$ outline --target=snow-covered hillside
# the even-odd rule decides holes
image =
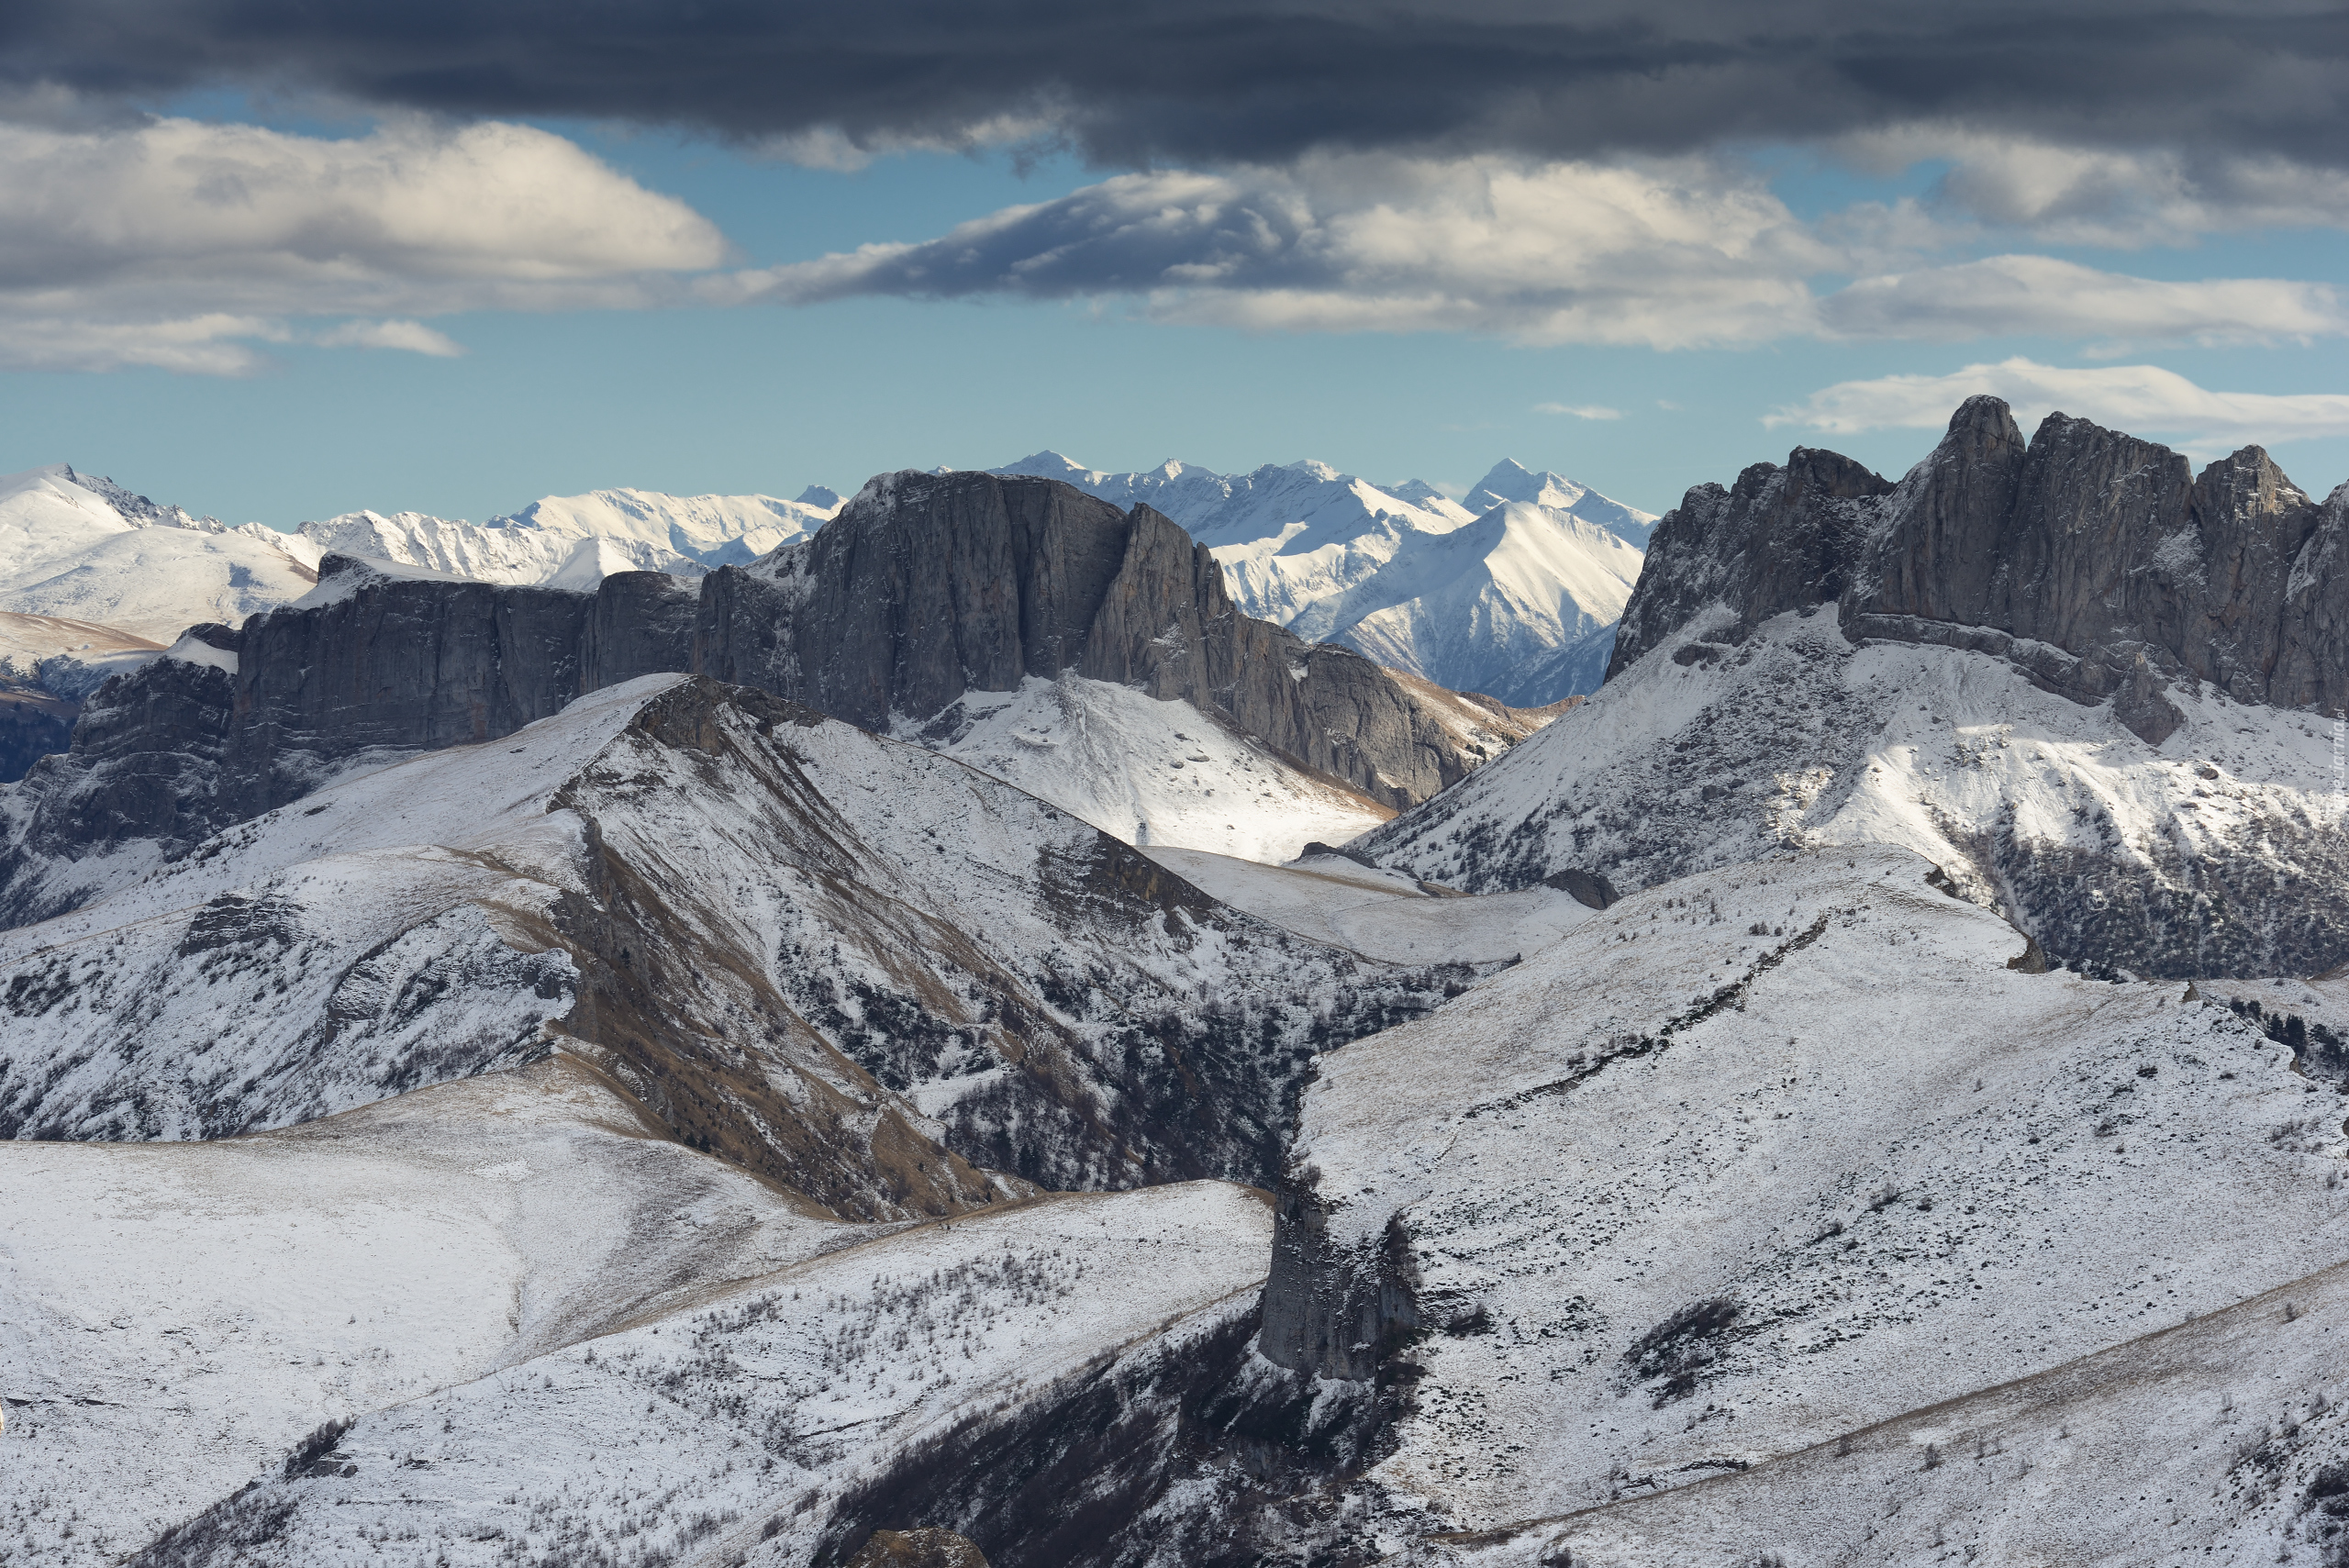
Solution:
[[[1497,690],[1519,706],[1539,706],[1595,687],[1583,661],[1547,671],[1556,689],[1508,676],[1613,624],[1639,572],[1641,546],[1655,519],[1564,479],[1503,462],[1463,506],[1419,480],[1383,487],[1315,462],[1267,466],[1245,474],[1222,474],[1176,462],[1132,473],[1103,473],[1047,450],[993,472],[1055,478],[1126,507],[1147,503],[1211,547],[1243,612],[1286,626],[1311,640],[1338,640],[1381,662],[1457,690]]]
[[[1334,779],[1305,771],[1180,700],[1159,701],[1135,689],[1068,674],[1054,682],[1029,676],[1016,693],[970,693],[943,715],[921,725],[901,724],[898,737],[941,751],[1071,812],[1091,825],[1139,847],[1180,846],[1273,863],[1295,858],[1308,841],[1342,842],[1390,818],[1393,811]]]
[[[1264,1181],[1276,1166],[1285,1097],[1310,1051],[1436,1006],[1465,973],[1372,962],[1230,911],[1067,813],[949,758],[880,738],[758,692],[662,674],[607,688],[501,740],[350,768],[337,783],[227,830],[169,864],[134,840],[109,865],[67,864],[57,875],[114,874],[118,891],[48,921],[0,933],[0,1136],[137,1139],[215,1137],[329,1115],[416,1087],[564,1052],[593,1063],[643,1099],[674,1133],[852,1216],[949,1212],[996,1190],[974,1163],[1069,1188],[1219,1173]]]
[[[1364,866],[1340,855],[1318,853],[1282,867],[1191,849],[1155,847],[1148,854],[1226,904],[1314,940],[1396,963],[1508,963],[1547,945],[1594,912],[1564,892],[1540,885],[1512,893],[1466,896],[1398,873]]]
[[[597,1074],[562,1060],[425,1091],[298,1129],[206,1145],[0,1144],[0,1196],[13,1215],[0,1284],[0,1389],[6,1398],[0,1525],[9,1560],[95,1568],[156,1545],[147,1561],[315,1564],[379,1562],[598,1562],[633,1547],[656,1561],[806,1562],[870,1465],[1087,1373],[1096,1359],[1171,1354],[1250,1307],[1268,1254],[1270,1218],[1259,1195],[1213,1183],[1046,1201],[941,1226],[852,1226],[814,1214],[730,1164],[676,1144]]]
[[[2317,1472],[2349,1456],[2335,1336],[2349,1323],[2338,1266],[2349,1252],[2348,1083],[2314,1081],[2248,1021],[2173,983],[2110,984],[2024,969],[2021,934],[1934,885],[1932,865],[1903,851],[1870,847],[1782,854],[1636,894],[1432,1016],[1322,1057],[1293,1151],[1262,1347],[1275,1362],[1405,1392],[1383,1459],[1328,1518],[1409,1561],[1625,1564],[1905,1562],[1985,1552],[1993,1562],[2275,1562],[2296,1512],[2302,1544],[2281,1561],[2322,1562]]]
[[[1952,648],[1846,640],[1831,613],[1773,617],[1739,646],[1721,641],[1723,615],[1701,616],[1541,733],[1444,795],[1366,839],[1376,858],[1426,878],[1478,891],[1521,886],[1569,866],[1600,872],[1626,889],[1743,862],[1790,845],[1902,844],[1942,864],[1968,897],[2010,914],[2055,954],[2170,974],[2308,973],[2349,951],[2349,847],[2338,790],[2332,726],[2310,715],[2228,700],[2212,686],[2171,692],[2184,722],[2157,746],[2134,734],[2109,702],[2091,707],[2043,690],[2006,659]]]
[[[295,599],[315,582],[315,560],[273,531],[252,525],[232,529],[174,507],[161,507],[110,483],[61,465],[0,478],[0,612],[92,623],[150,642],[169,643],[189,626],[206,621],[236,624],[250,613]],[[68,651],[87,635],[66,632],[56,646],[37,651],[41,657]]]

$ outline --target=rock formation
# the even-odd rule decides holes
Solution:
[[[1698,485],[1660,524],[1609,662],[1610,678],[1666,639],[1709,602],[1724,601],[1738,614],[1732,642],[1776,613],[1834,603],[1846,635],[1969,648],[2009,658],[2047,688],[2091,704],[2108,699],[2138,734],[2157,743],[2177,722],[2162,689],[2177,679],[2210,683],[2236,700],[2335,712],[2349,705],[2349,487],[2320,505],[2292,484],[2262,450],[2250,446],[2193,475],[2186,460],[2165,448],[2056,413],[2025,443],[2007,405],[1986,395],[1962,405],[1935,450],[1895,486],[1837,454],[1798,448],[1785,466],[1755,464],[1731,487]]]
[[[1302,762],[1393,806],[1416,803],[1464,776],[1472,765],[1431,711],[1386,672],[1346,649],[1305,643],[1282,628],[1238,614],[1209,550],[1147,505],[1127,513],[1056,481],[975,473],[904,473],[876,478],[823,531],[747,569],[724,569],[706,580],[695,636],[695,669],[722,680],[760,686],[871,728],[940,713],[968,691],[1010,691],[1027,675],[1050,679],[1064,671],[1191,702]]]

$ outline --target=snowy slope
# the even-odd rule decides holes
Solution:
[[[1446,534],[1406,533],[1386,565],[1341,592],[1310,605],[1290,619],[1289,628],[1309,640],[1343,642],[1382,664],[1416,673],[1459,690],[1489,691],[1510,684],[1520,670],[1606,629],[1619,619],[1642,563],[1640,551],[1613,534],[1572,514],[1526,502],[1508,502]],[[1594,682],[1520,694],[1534,706],[1597,687]]]
[[[1987,654],[1903,643],[1848,643],[1831,616],[1787,613],[1766,623],[1741,647],[1710,640],[1717,617],[1702,616],[1530,741],[1364,842],[1376,859],[1475,892],[1524,885],[1567,866],[1600,871],[1625,889],[1749,860],[1786,845],[1904,844],[1943,865],[1970,898],[2009,913],[2055,954],[2166,974],[2310,973],[2349,955],[2349,840],[2343,837],[2330,727],[2308,715],[2228,701],[2210,687],[2172,693],[2186,721],[2158,747],[2146,743],[2101,706],[2089,707],[2039,689],[2010,663]]]
[[[1080,820],[964,764],[744,689],[665,674],[607,688],[504,740],[354,770],[302,800],[228,829],[168,865],[124,851],[120,890],[52,920],[0,933],[0,1136],[186,1139],[284,1125],[557,1051],[594,1062],[650,1104],[677,1134],[857,1216],[949,1212],[997,1191],[973,1163],[1063,1186],[1118,1186],[1204,1173],[1270,1177],[1289,1086],[1311,1050],[1439,1004],[1458,975],[1372,963],[1226,909]]]
[[[242,1519],[288,1511],[245,1562],[314,1565],[374,1563],[387,1537],[413,1562],[462,1564],[598,1560],[800,1566],[856,1541],[829,1540],[872,1477],[923,1443],[1155,1362],[1172,1361],[1249,1310],[1263,1273],[1270,1218],[1258,1194],[1203,1184],[1127,1194],[1059,1198],[968,1221],[918,1229],[842,1250],[714,1296],[699,1311],[679,1312],[358,1420],[313,1474],[273,1478],[209,1520],[225,1535]]]
[[[1285,1230],[1266,1304],[1265,1351],[1344,1375],[1367,1361],[1410,1396],[1360,1495],[1396,1539],[1574,1518],[1525,1534],[1506,1560],[1616,1563],[1916,1562],[1944,1530],[1954,1550],[1994,1521],[2076,1543],[1989,1561],[2146,1562],[2145,1543],[2221,1544],[2220,1562],[2273,1561],[2274,1460],[2242,1461],[2336,1386],[2337,1368],[2308,1384],[2343,1318],[2289,1329],[2288,1301],[2341,1302],[2340,1284],[2298,1284],[2349,1258],[2343,1085],[2311,1082],[2250,1024],[2171,984],[2110,984],[2015,970],[2025,941],[2006,923],[1930,885],[1931,865],[1902,850],[1793,853],[1656,887],[1595,916],[1436,1015],[1322,1057],[1291,1157],[1303,1208]],[[2109,1407],[2096,1429],[2063,1429],[2055,1385],[2012,1392],[1998,1422],[1951,1406],[2262,1296],[2242,1320],[2291,1338],[2266,1348],[2225,1328],[2102,1374],[2147,1419],[2163,1406],[2148,1374],[2195,1398],[2158,1421],[2179,1440],[2103,1448],[2128,1413]],[[2093,1519],[2036,1504],[2048,1496],[2108,1500]],[[1795,1483],[1763,1484],[1773,1464],[1808,1450]],[[1475,1542],[1425,1543],[1408,1561],[1447,1561]],[[2303,1446],[2349,1452],[2338,1419]],[[2142,1477],[2176,1477],[2142,1500]],[[2025,1458],[2049,1473],[2017,1485]]]
[[[242,1534],[248,1562],[406,1562],[594,1561],[592,1551],[682,1547],[740,1520],[716,1561],[805,1561],[835,1501],[871,1462],[930,1431],[1045,1389],[1101,1356],[1184,1339],[1183,1318],[1244,1312],[1263,1274],[1271,1221],[1260,1196],[1214,1184],[1045,1202],[941,1227],[853,1227],[811,1216],[737,1169],[656,1137],[626,1100],[578,1067],[554,1063],[419,1093],[297,1129],[198,1146],[0,1145],[0,1184],[14,1217],[0,1288],[0,1389],[8,1402],[0,1516],[13,1558],[62,1564],[115,1562],[176,1526],[173,1562],[224,1545],[206,1529]]]
[[[111,627],[81,620],[0,611],[0,677],[41,680],[44,686],[62,682],[76,699],[106,675],[132,669],[161,651],[162,644]],[[41,665],[54,660],[50,679],[42,680]]]
[[[0,1286],[0,1395],[7,1401],[0,1526],[12,1562],[111,1563],[280,1463],[288,1449],[321,1423],[421,1396],[628,1322],[687,1291],[761,1273],[871,1232],[815,1218],[748,1173],[662,1139],[625,1100],[578,1066],[552,1064],[422,1092],[297,1129],[202,1146],[0,1143],[0,1188],[11,1216]]]
[[[1308,639],[1340,641],[1377,661],[1454,689],[1492,689],[1512,670],[1612,624],[1639,571],[1639,548],[1654,519],[1553,474],[1535,474],[1504,462],[1466,507],[1418,481],[1385,488],[1311,461],[1228,476],[1176,462],[1134,473],[1102,473],[1047,450],[994,472],[1057,478],[1123,506],[1150,504],[1212,549],[1243,612],[1288,627]],[[1588,689],[1576,664],[1555,690],[1516,684],[1510,701],[1535,707]]]
[[[60,465],[0,478],[0,612],[96,623],[136,639],[168,643],[190,625],[207,621],[235,624],[252,612],[296,598],[315,580],[314,562],[285,548],[272,530],[250,527],[233,529],[173,507],[161,507],[108,482]]]
[[[1067,674],[1056,682],[1029,677],[1016,693],[972,693],[929,724],[901,726],[898,738],[924,745],[1008,782],[1128,842],[1147,849],[1170,844],[1274,863],[1294,858],[1308,841],[1342,842],[1390,818],[1392,810],[1329,778],[1294,767],[1260,743],[1230,731],[1185,701],[1160,701],[1130,688]]]
[[[1368,870],[1339,857],[1317,855],[1294,866],[1275,866],[1193,849],[1152,847],[1148,854],[1226,904],[1314,940],[1392,962],[1503,963],[1546,946],[1594,913],[1564,893],[1544,886],[1499,895],[1455,896],[1396,873]]]

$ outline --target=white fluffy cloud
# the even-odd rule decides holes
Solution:
[[[1622,417],[1621,411],[1609,406],[1595,405],[1566,405],[1554,402],[1546,402],[1533,406],[1531,412],[1598,421],[1616,420]]]
[[[1007,208],[918,243],[880,244],[782,266],[728,272],[724,236],[685,203],[640,186],[566,139],[524,126],[401,121],[340,140],[176,118],[105,125],[50,116],[0,123],[0,367],[101,369],[131,364],[231,375],[259,369],[271,341],[388,349],[447,357],[462,349],[429,318],[468,310],[631,308],[676,304],[815,303],[853,295],[1128,298],[1151,319],[1275,332],[1467,332],[1529,345],[1742,346],[1801,337],[1944,340],[2023,333],[2103,344],[2090,357],[2148,342],[2301,340],[2349,332],[2349,312],[2334,286],[2279,279],[2150,280],[2026,253],[1963,261],[1996,233],[2118,245],[2234,226],[2349,221],[2349,175],[2240,155],[2202,166],[2172,153],[2091,151],[1923,127],[1843,139],[1844,158],[1883,171],[1945,158],[1952,171],[1931,200],[1862,204],[1809,222],[1791,211],[1755,168],[1722,156],[1565,162],[1509,155],[1312,154],[1288,164],[1121,174],[1046,202]],[[807,134],[756,150],[836,167],[941,141]],[[1031,137],[1041,121],[1000,117],[969,132],[972,145]]]
[[[475,308],[547,308],[641,305],[674,295],[663,274],[716,266],[728,251],[719,231],[681,201],[646,190],[566,139],[531,128],[486,122],[455,129],[402,122],[346,140],[305,137],[250,127],[164,118],[125,128],[68,129],[0,123],[0,362],[25,368],[106,368],[131,363],[225,374],[250,371],[260,361],[251,342],[293,339],[450,354],[457,345],[410,317]],[[363,317],[337,328],[295,332],[289,320]]]
[[[1835,384],[1765,419],[1772,427],[1793,425],[1841,435],[1878,428],[1936,428],[1946,423],[1950,410],[1968,396],[1987,393],[2008,400],[2026,429],[2055,410],[2143,435],[2173,437],[2181,449],[2199,458],[2215,456],[2248,442],[2274,444],[2299,439],[2349,436],[2349,394],[2281,395],[2212,392],[2175,373],[2150,364],[2066,368],[2015,358],[1996,363],[1975,364],[1945,375],[1896,375]]]

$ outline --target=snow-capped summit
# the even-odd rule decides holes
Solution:
[[[299,596],[315,579],[312,563],[274,531],[255,525],[235,528],[152,501],[112,482],[60,464],[0,478],[0,612],[96,624],[145,641],[170,643],[186,626],[206,621],[236,622],[253,611]],[[52,651],[66,652],[78,636]]]
[[[1214,551],[1244,613],[1283,624],[1308,639],[1335,641],[1449,688],[1491,690],[1519,706],[1539,706],[1595,688],[1607,659],[1604,637],[1623,607],[1653,517],[1553,473],[1535,474],[1508,461],[1496,467],[1464,506],[1421,479],[1382,486],[1310,459],[1229,475],[1174,460],[1125,474],[1094,470],[1048,450],[994,472],[1058,479],[1124,507],[1144,503],[1172,518]],[[1486,527],[1481,521],[1513,503],[1522,509]]]
[[[1464,497],[1466,507],[1479,514],[1509,502],[1528,503],[1576,516],[1620,537],[1644,551],[1659,517],[1624,505],[1553,472],[1532,472],[1514,461],[1504,458]]]

